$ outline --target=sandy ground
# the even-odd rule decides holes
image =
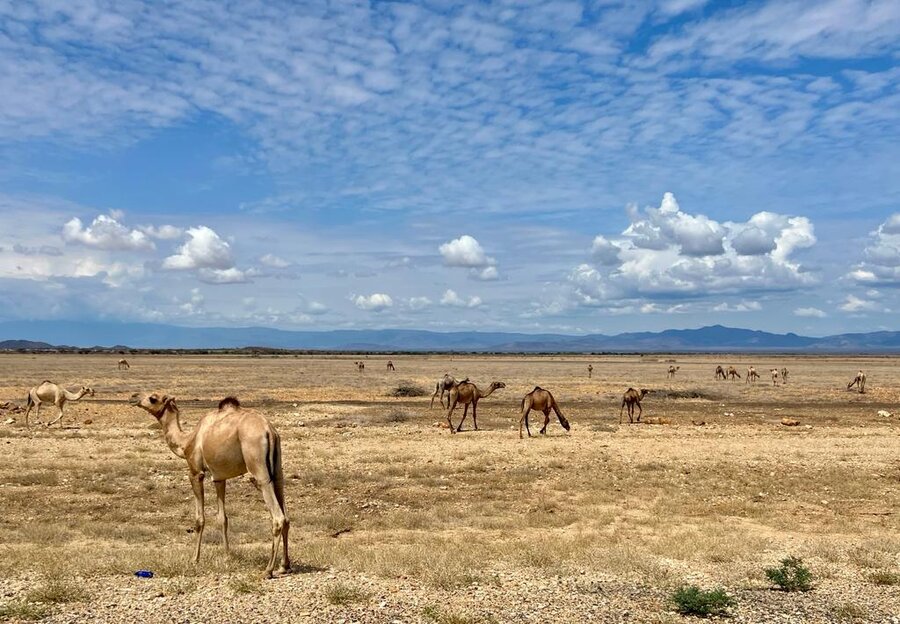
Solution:
[[[725,588],[735,599],[732,622],[900,622],[900,416],[878,416],[879,409],[900,414],[898,359],[701,356],[677,356],[678,376],[666,380],[667,357],[393,357],[397,372],[385,371],[386,358],[369,357],[361,375],[350,357],[131,356],[132,370],[116,371],[116,356],[0,355],[0,400],[23,403],[27,389],[46,378],[68,386],[91,385],[97,396],[67,405],[62,427],[25,429],[23,414],[0,409],[0,619],[49,621],[236,622],[661,622],[692,621],[677,614],[669,596],[682,584]],[[134,391],[157,390],[177,396],[187,427],[220,398],[232,394],[268,415],[282,435],[294,574],[263,582],[269,521],[259,494],[245,477],[228,483],[228,500],[233,556],[223,554],[211,486],[207,493],[207,526],[200,565],[191,564],[193,505],[184,462],[168,450],[152,417],[125,402]],[[508,385],[479,404],[478,430],[450,436],[442,409],[428,407],[435,381],[447,371],[486,387],[495,379]],[[536,385],[551,389],[573,426],[568,434],[553,420],[546,436],[518,440],[518,410],[522,396]],[[776,592],[762,571],[789,554],[801,557],[815,576],[812,592]],[[652,390],[644,400],[644,420],[663,424],[617,425],[621,395],[628,385]],[[763,378],[755,384],[713,381],[715,365],[756,366]],[[845,391],[846,384],[861,367],[869,375],[866,395]],[[429,390],[425,397],[390,398],[389,393],[401,383]],[[768,369],[789,367],[788,384],[773,387]],[[154,579],[135,579],[138,569],[153,570]],[[48,405],[39,420],[56,415]]]

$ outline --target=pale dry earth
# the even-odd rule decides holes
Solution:
[[[900,622],[900,416],[879,416],[877,411],[900,412],[900,377],[897,358],[733,356],[674,356],[680,369],[675,380],[666,380],[667,357],[395,356],[396,373],[385,371],[386,357],[366,357],[366,373],[357,373],[351,357],[133,356],[129,371],[116,371],[116,355],[1,355],[0,400],[23,403],[28,388],[46,378],[68,386],[91,385],[97,397],[67,405],[63,428],[37,426],[28,434],[21,413],[0,413],[0,448],[0,619],[42,618],[49,622],[269,622],[685,622],[668,598],[683,583],[725,588],[736,598],[732,622]],[[230,482],[228,495],[234,557],[223,554],[210,489],[204,555],[198,567],[190,563],[194,506],[183,461],[170,453],[150,415],[126,404],[131,393],[149,389],[176,395],[187,424],[227,394],[265,411],[282,434],[295,574],[263,582],[269,522],[259,494],[246,478]],[[495,379],[508,385],[479,404],[479,431],[453,436],[443,427],[444,410],[428,408],[435,381],[447,371],[486,387]],[[518,440],[520,398],[537,384],[553,392],[573,426],[568,434],[553,420],[546,437]],[[800,555],[816,576],[812,592],[775,592],[762,571],[788,555]],[[644,417],[668,424],[617,425],[621,393],[630,385],[654,390],[644,401]],[[735,365],[743,375],[751,362],[763,377],[754,385],[713,381],[715,364]],[[388,392],[404,382],[429,390],[429,397],[389,398]],[[861,367],[868,375],[868,393],[846,392],[846,384]],[[767,370],[786,365],[791,371],[787,384],[773,387]],[[140,568],[156,573],[149,581],[132,576]],[[800,426],[782,426],[782,418],[797,419]]]

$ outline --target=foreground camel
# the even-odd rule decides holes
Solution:
[[[620,410],[619,424],[621,424],[623,411],[627,405],[629,420],[630,424],[634,422],[634,409],[636,405],[639,410],[636,422],[640,422],[642,412],[641,401],[650,390],[644,389],[636,390],[636,389],[629,387],[626,391],[623,396],[622,408]]]
[[[865,373],[860,369],[857,374],[853,380],[847,385],[847,390],[850,390],[855,384],[858,388],[858,391],[860,394],[865,392],[866,378]]]
[[[461,383],[448,373],[445,374],[436,384],[435,392],[433,394],[431,400],[430,408],[433,408],[433,404],[434,398],[440,395],[440,404],[443,409],[444,405],[444,395],[450,391],[453,387]],[[468,381],[468,377],[461,381]],[[449,407],[449,398],[447,407]]]
[[[719,366],[716,367],[715,375],[715,379],[718,380],[721,378],[722,380],[726,380],[727,378],[725,371],[723,367],[719,365]]]
[[[519,435],[522,439],[522,427],[523,421],[529,437],[531,437],[528,419],[528,415],[532,409],[542,412],[545,415],[543,427],[539,430],[541,435],[546,434],[546,429],[549,423],[551,410],[554,411],[561,425],[566,431],[570,431],[570,425],[568,421],[562,414],[554,398],[550,392],[546,390],[536,386],[531,392],[525,395],[522,402],[522,415],[520,419]]]
[[[266,570],[266,578],[272,578],[280,541],[283,545],[283,559],[279,573],[285,574],[291,572],[288,548],[289,521],[286,515],[284,499],[284,478],[282,469],[280,436],[264,416],[255,410],[242,409],[238,400],[233,397],[224,398],[216,409],[205,414],[191,431],[184,431],[181,426],[178,407],[173,397],[157,393],[131,396],[133,404],[144,409],[156,418],[162,427],[165,440],[172,452],[187,461],[192,489],[195,497],[196,531],[197,537],[194,563],[199,562],[201,545],[205,522],[204,499],[204,480],[208,473],[215,485],[218,507],[218,519],[222,530],[225,549],[229,552],[228,521],[225,509],[225,486],[227,480],[249,473],[261,491],[272,520],[272,542],[271,555]]]
[[[126,359],[123,358],[118,360],[117,366],[118,370],[126,370],[130,369],[130,366]]]
[[[671,366],[671,364],[668,368],[667,375],[667,379],[675,378],[676,374],[676,373],[680,368],[680,366]]]
[[[36,416],[39,417],[42,403],[52,403],[58,408],[58,415],[56,419],[48,423],[48,427],[62,420],[64,404],[68,401],[77,401],[86,396],[94,397],[94,389],[82,385],[77,392],[69,391],[49,381],[44,381],[40,385],[30,389],[26,401],[26,410],[25,417],[26,427],[29,427],[29,415],[32,408],[36,406]]]
[[[448,401],[448,409],[447,418],[451,433],[460,432],[466,418],[469,406],[472,405],[474,430],[478,430],[477,423],[477,404],[479,400],[491,395],[495,390],[507,387],[504,382],[492,382],[487,391],[483,392],[474,384],[466,380],[464,380],[451,388]],[[452,423],[452,414],[459,403],[464,405],[464,414],[457,428],[454,430]]]
[[[592,376],[593,367],[590,363],[587,368],[588,372],[589,380]]]
[[[787,368],[783,367],[780,372],[781,372],[782,379],[782,383],[785,384],[787,383],[787,380],[789,372]]]
[[[770,372],[772,377],[773,385],[777,385],[777,381],[779,376],[779,371],[776,367],[770,370]]]
[[[390,360],[388,360],[387,365],[387,371],[391,372],[395,371],[395,367],[392,361]]]
[[[729,366],[727,372],[728,377],[733,381],[737,378],[741,378],[740,374],[734,366]]]
[[[760,376],[753,366],[750,366],[747,371],[746,376],[746,381],[745,383],[749,384],[758,380]]]

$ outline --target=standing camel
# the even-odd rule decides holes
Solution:
[[[729,366],[728,369],[727,374],[733,382],[736,378],[741,378],[740,374],[734,366]]]
[[[787,383],[787,380],[789,372],[787,368],[783,367],[780,372],[781,372],[782,379],[782,383],[785,384]]]
[[[525,395],[522,402],[522,415],[520,419],[519,435],[522,439],[522,426],[523,420],[529,437],[531,437],[528,419],[528,415],[532,409],[542,412],[545,415],[543,427],[539,430],[541,435],[546,434],[546,429],[549,423],[551,410],[554,411],[561,425],[566,431],[570,431],[570,425],[568,421],[562,414],[552,394],[548,391],[536,386],[531,392]]]
[[[492,394],[495,390],[507,387],[504,382],[492,382],[486,392],[482,392],[476,385],[466,380],[464,380],[451,388],[449,393],[447,418],[451,433],[459,432],[466,418],[469,406],[472,405],[473,415],[474,430],[478,430],[477,423],[477,404],[479,400]],[[464,414],[457,428],[454,430],[452,423],[452,414],[459,403],[464,405]]]
[[[118,370],[126,370],[130,369],[130,366],[126,359],[122,358],[123,359],[119,359],[117,364]]]
[[[462,382],[456,380],[455,378],[448,373],[445,374],[436,384],[435,391],[431,399],[430,408],[433,408],[433,404],[434,398],[440,395],[440,404],[443,409],[444,405],[443,401],[445,393],[449,393],[450,389]],[[461,381],[468,381],[468,377]],[[448,408],[449,406],[449,398],[448,400]]]
[[[847,390],[850,390],[855,384],[858,388],[858,392],[861,394],[865,392],[866,378],[866,374],[860,369],[857,374],[853,380],[847,385]]]
[[[49,381],[44,381],[40,385],[30,389],[26,401],[26,410],[25,417],[26,427],[29,427],[29,415],[32,408],[36,406],[36,416],[39,417],[42,403],[52,403],[58,408],[58,415],[56,419],[48,423],[48,427],[62,419],[64,404],[68,401],[77,401],[86,396],[94,396],[94,390],[83,385],[77,392],[71,392]]]
[[[759,375],[753,366],[749,366],[746,375],[746,383],[749,384],[758,380],[760,376]]]
[[[593,367],[590,363],[587,368],[588,372],[589,380],[592,376]]]
[[[264,501],[272,519],[272,543],[271,554],[266,570],[266,578],[272,578],[280,541],[283,545],[283,559],[279,573],[285,574],[291,572],[288,548],[289,521],[286,515],[284,499],[284,478],[282,469],[280,436],[264,416],[255,410],[242,409],[238,400],[233,397],[223,399],[216,409],[205,414],[191,431],[184,431],[181,426],[178,407],[174,397],[152,393],[144,396],[132,395],[133,404],[144,409],[156,418],[162,427],[165,440],[172,452],[187,461],[192,489],[195,497],[195,513],[197,538],[194,562],[199,562],[201,545],[205,522],[204,499],[204,481],[207,474],[211,475],[216,491],[219,522],[221,526],[226,552],[230,552],[228,537],[228,520],[225,509],[225,488],[227,480],[249,473],[262,493]]]
[[[363,371],[364,373],[365,365],[363,361],[354,361],[354,364],[357,368],[358,372],[362,373]]]
[[[639,410],[636,422],[639,422],[642,414],[641,400],[645,397],[649,390],[645,389],[636,390],[633,388],[629,387],[624,394],[623,398],[622,407],[620,410],[619,424],[621,424],[623,411],[627,405],[629,420],[630,424],[634,422],[633,418],[635,405]]]
[[[720,365],[716,367],[715,375],[715,379],[718,380],[721,378],[722,380],[726,380],[727,378],[724,368]]]
[[[388,360],[387,365],[387,370],[388,372],[392,372],[395,371],[395,367],[392,361],[390,360]]]
[[[772,377],[773,385],[777,385],[777,380],[779,375],[779,371],[776,367],[770,370],[770,372]]]
[[[674,379],[676,375],[676,373],[680,368],[680,366],[674,366],[670,365],[668,368],[667,375],[667,379]]]

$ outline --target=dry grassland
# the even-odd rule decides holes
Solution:
[[[0,428],[0,620],[186,622],[190,621],[499,622],[689,622],[675,613],[668,596],[682,583],[725,588],[737,599],[734,622],[900,621],[900,416],[880,417],[877,410],[900,412],[899,360],[890,358],[679,356],[677,379],[666,380],[667,364],[654,357],[393,357],[397,372],[385,372],[386,358],[370,357],[361,375],[349,357],[130,357],[131,371],[116,371],[116,356],[0,355],[0,401],[23,401],[28,388],[44,379],[94,387],[96,398],[68,404],[62,428],[24,430],[22,413]],[[170,454],[151,416],[125,403],[133,391],[160,390],[177,397],[187,425],[226,394],[264,410],[282,434],[295,575],[262,582],[270,524],[259,494],[244,477],[228,484],[233,557],[224,556],[209,487],[206,540],[200,566],[190,564],[194,507],[183,461]],[[495,379],[508,385],[479,404],[479,431],[454,436],[439,426],[445,410],[428,408],[435,381],[447,371],[486,387]],[[546,437],[518,440],[518,404],[536,384],[552,390],[573,427],[567,435],[553,419]],[[814,590],[798,594],[773,591],[762,570],[788,555],[800,555],[815,575]],[[617,425],[621,394],[628,386],[649,388],[643,415],[669,424]],[[763,377],[755,384],[713,381],[715,364],[734,364],[743,375],[751,362]],[[392,398],[388,395],[403,381],[429,391],[423,398]],[[844,389],[860,367],[869,375],[864,396]],[[767,370],[786,365],[791,371],[787,385],[772,386]],[[137,569],[154,570],[152,581],[133,578]],[[795,428],[781,425],[782,417],[801,421]],[[532,431],[540,429],[541,414],[533,414]]]

